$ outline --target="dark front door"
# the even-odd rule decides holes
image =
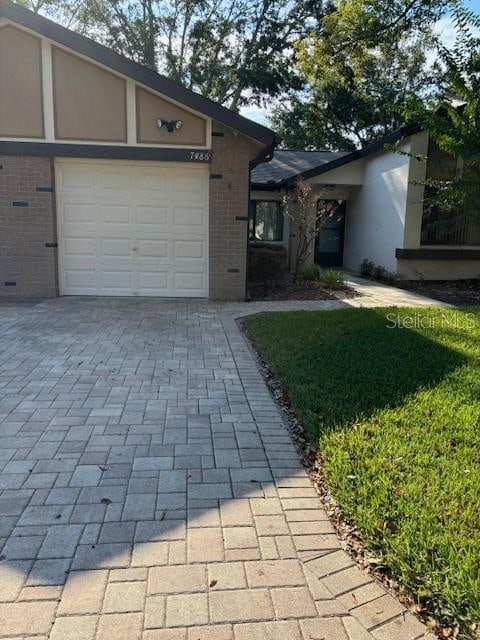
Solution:
[[[345,218],[346,204],[344,200],[319,200],[317,204],[318,210],[322,215],[321,220],[321,227],[315,242],[315,262],[321,266],[328,267],[339,267],[343,265],[344,228]]]

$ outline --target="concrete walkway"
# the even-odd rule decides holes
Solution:
[[[428,637],[423,626],[343,553],[322,505],[299,461],[282,416],[233,317],[275,306],[139,299],[62,298],[27,304],[3,301],[0,312],[0,638],[34,638],[38,640],[286,640],[411,640]],[[397,294],[376,291],[362,303],[389,305]],[[416,297],[403,292],[398,304],[425,304]],[[281,304],[276,307],[312,308],[310,304]],[[315,303],[315,308],[331,308],[331,303]],[[346,302],[358,307],[361,297]]]

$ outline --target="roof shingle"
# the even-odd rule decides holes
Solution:
[[[252,186],[279,183],[298,175],[304,172],[324,165],[344,156],[349,155],[349,152],[313,151],[291,150],[275,150],[272,160],[257,165],[252,171],[251,178]]]

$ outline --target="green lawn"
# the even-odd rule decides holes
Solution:
[[[329,487],[348,519],[358,527],[366,544],[418,599],[446,621],[459,620],[468,638],[467,626],[480,618],[480,307],[461,310],[419,309],[354,309],[320,312],[269,313],[246,318],[245,325],[275,374],[287,390],[307,433],[318,445]],[[394,315],[404,324],[421,321],[426,328],[390,328]]]

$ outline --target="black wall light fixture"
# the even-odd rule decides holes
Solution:
[[[173,131],[181,129],[183,122],[182,120],[172,120],[168,121],[160,118],[156,120],[156,124],[159,129],[164,128],[166,128],[168,132],[173,132]]]

